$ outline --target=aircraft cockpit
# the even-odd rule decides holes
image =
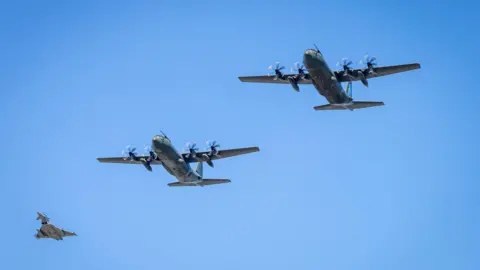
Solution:
[[[156,141],[161,142],[167,144],[171,144],[170,140],[167,136],[157,135],[155,136],[154,136],[153,140]]]
[[[310,55],[315,56],[320,55],[318,56],[323,56],[321,52],[319,50],[315,49],[307,49],[305,52],[306,55]]]

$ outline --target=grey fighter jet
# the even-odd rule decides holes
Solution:
[[[222,150],[218,150],[219,145],[215,141],[206,143],[208,147],[205,151],[197,152],[196,144],[187,143],[187,148],[185,153],[180,153],[176,150],[167,136],[162,132],[163,135],[157,135],[153,137],[151,146],[145,146],[145,155],[138,155],[134,147],[128,146],[123,152],[123,157],[115,157],[97,158],[98,162],[105,163],[136,164],[142,164],[148,171],[152,171],[151,165],[162,165],[168,173],[177,178],[178,182],[169,183],[168,186],[173,187],[198,186],[202,187],[206,185],[210,185],[226,183],[230,183],[230,179],[205,179],[203,176],[203,162],[206,162],[210,167],[214,167],[213,160],[216,160],[260,151],[258,147],[252,147]],[[194,163],[198,163],[197,167],[194,171],[188,163]]]
[[[297,73],[286,74],[282,73],[283,68],[278,61],[275,67],[270,66],[269,69],[274,70],[275,74],[263,76],[242,76],[238,78],[243,82],[264,83],[290,84],[295,91],[299,92],[299,84],[313,84],[319,94],[325,97],[330,104],[315,106],[314,110],[351,110],[379,106],[383,106],[384,102],[366,101],[354,101],[352,94],[352,81],[361,81],[364,86],[368,87],[368,79],[418,69],[420,69],[420,64],[416,63],[390,66],[383,66],[377,67],[376,58],[366,55],[364,60],[359,62],[366,66],[363,68],[355,69],[351,68],[352,61],[345,58],[337,64],[343,70],[332,71],[328,65],[323,55],[315,45],[315,49],[307,49],[304,53],[302,66],[297,63],[295,63]],[[346,91],[344,90],[341,83],[346,81],[347,85]]]
[[[46,215],[41,213],[37,212],[37,216],[36,220],[41,220],[42,225],[40,229],[37,229],[37,234],[33,235],[38,239],[43,238],[52,238],[58,241],[59,240],[63,240],[63,237],[72,236],[77,236],[76,233],[67,231],[52,224],[50,224],[49,219]]]

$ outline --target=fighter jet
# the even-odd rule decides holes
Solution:
[[[40,229],[37,229],[37,234],[33,235],[38,239],[43,238],[52,238],[58,241],[59,240],[63,240],[63,237],[72,236],[77,236],[77,234],[76,233],[67,231],[54,225],[50,224],[49,219],[46,215],[41,213],[37,212],[37,216],[36,220],[41,220],[42,225]]]
[[[231,157],[260,151],[258,147],[252,147],[222,150],[217,149],[219,146],[215,140],[211,142],[207,141],[208,148],[202,152],[197,152],[196,143],[187,143],[187,148],[185,153],[180,153],[173,147],[170,139],[162,132],[162,135],[157,135],[153,137],[151,146],[145,146],[145,155],[139,156],[136,151],[136,148],[129,146],[122,152],[123,157],[115,157],[97,158],[98,162],[105,163],[138,164],[142,164],[148,171],[152,171],[151,165],[162,165],[168,173],[177,178],[178,182],[169,183],[168,186],[173,187],[198,186],[202,187],[206,185],[210,185],[226,183],[231,183],[230,179],[205,179],[203,176],[203,162],[206,162],[210,167],[214,168],[213,160]],[[197,167],[194,171],[188,163],[198,162]]]
[[[364,64],[366,68],[354,69],[351,68],[352,61],[345,58],[336,65],[342,68],[342,70],[336,71],[332,71],[328,65],[319,49],[315,45],[315,49],[307,49],[304,53],[302,67],[299,63],[295,63],[297,73],[287,74],[283,74],[282,71],[285,67],[278,62],[275,67],[270,66],[269,69],[274,70],[275,74],[263,76],[243,76],[239,77],[240,81],[245,82],[267,83],[290,84],[295,91],[299,92],[299,84],[313,84],[319,94],[326,98],[329,104],[314,107],[315,110],[351,110],[379,106],[383,106],[384,102],[358,101],[353,101],[352,81],[361,81],[364,86],[368,87],[368,79],[413,70],[421,68],[419,63],[390,66],[377,67],[376,58],[366,55],[364,60],[359,63]],[[344,90],[341,83],[346,81],[347,85],[346,91]]]

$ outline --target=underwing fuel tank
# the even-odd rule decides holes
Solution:
[[[299,87],[296,79],[292,77],[288,77],[288,81],[289,81],[293,89],[297,91],[298,93],[299,91]]]

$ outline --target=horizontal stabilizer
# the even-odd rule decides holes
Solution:
[[[325,105],[317,106],[314,107],[315,110],[352,110],[366,108],[379,106],[383,106],[384,104],[383,102],[379,102],[361,101],[353,101],[352,103],[346,104],[329,104]]]
[[[169,183],[168,186],[173,187],[177,187],[194,186],[198,186],[213,185],[217,184],[230,183],[231,181],[232,180],[224,179],[204,179],[200,182],[177,182]]]

